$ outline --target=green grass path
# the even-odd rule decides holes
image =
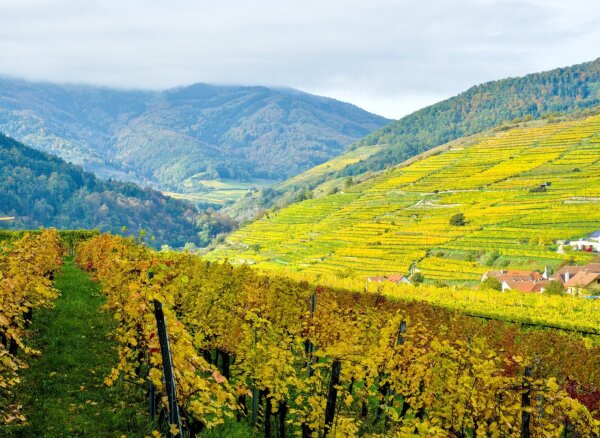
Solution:
[[[53,309],[38,312],[34,317],[31,329],[31,344],[43,354],[38,358],[26,358],[31,367],[22,371],[22,383],[17,391],[29,425],[10,428],[4,431],[0,427],[0,436],[15,437],[109,437],[142,437],[150,434],[153,428],[146,411],[143,390],[118,384],[110,388],[103,385],[103,380],[117,360],[114,344],[109,335],[114,325],[112,317],[100,308],[105,298],[100,294],[99,286],[91,281],[88,274],[78,268],[71,260],[67,260],[61,274],[56,278],[55,285],[61,292],[61,297],[57,300]]]

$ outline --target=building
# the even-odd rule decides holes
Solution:
[[[396,284],[411,284],[409,280],[404,275],[400,274],[395,274],[387,276],[387,280]]]
[[[544,288],[549,282],[549,275],[547,267],[543,274],[535,271],[513,270],[499,270],[486,272],[482,277],[482,282],[491,277],[495,278],[502,284],[502,291],[511,290],[517,290],[523,292],[527,292],[531,293],[536,292],[543,292]]]
[[[583,271],[588,271],[594,273],[600,273],[600,263],[591,263],[585,266],[564,266],[560,268],[557,272],[550,277],[550,279],[561,282],[565,287],[567,283],[578,274]]]
[[[571,241],[567,244],[574,249],[581,251],[592,252],[600,252],[600,230],[592,233],[585,238],[575,241]]]
[[[576,274],[568,281],[564,284],[567,292],[571,294],[575,294],[584,289],[591,291],[600,291],[600,272],[592,272],[588,269],[584,269]]]

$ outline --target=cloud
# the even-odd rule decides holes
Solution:
[[[390,117],[396,117],[485,81],[591,60],[599,56],[600,12],[595,0],[573,0],[568,2],[553,0],[506,1],[478,0],[416,1],[394,0],[222,0],[218,2],[201,0],[111,0],[83,2],[74,0],[3,0],[0,4],[0,73],[37,80],[92,83],[123,87],[159,89],[197,82],[289,86],[342,99]]]

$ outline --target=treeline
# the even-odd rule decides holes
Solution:
[[[379,170],[402,162],[434,147],[462,137],[478,133],[517,119],[537,119],[542,117],[575,112],[600,105],[600,58],[595,61],[517,78],[511,78],[477,85],[456,96],[413,113],[376,131],[354,145],[358,146],[381,144],[386,146],[383,150],[360,163],[351,165],[339,172],[339,176],[351,176],[360,174],[370,170]]]
[[[41,226],[65,229],[96,229],[117,233],[127,229],[126,233],[136,234],[143,230],[152,230],[156,244],[167,243],[175,247],[181,247],[187,242],[206,244],[207,238],[198,236],[203,230],[195,208],[189,203],[171,198],[149,188],[143,189],[134,184],[108,180],[104,181],[81,169],[60,159],[32,149],[0,133],[0,216],[16,217],[11,221],[0,222],[0,227],[34,229]]]
[[[157,253],[118,237],[102,235],[80,245],[77,262],[100,280],[118,324],[116,334],[120,359],[105,383],[111,384],[117,379],[150,383],[157,401],[166,393],[153,304],[160,301],[166,314],[183,429],[193,436],[204,429],[238,421],[263,432],[265,436],[352,436],[384,433],[388,436],[559,436],[598,436],[600,408],[598,398],[600,350],[582,337],[541,330],[523,330],[514,325],[471,318],[420,303],[393,302],[378,294],[363,294],[312,286],[282,277],[261,275],[246,266],[212,263],[190,255],[173,253]]]

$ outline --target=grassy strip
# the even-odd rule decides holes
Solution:
[[[103,379],[118,359],[109,335],[113,327],[113,319],[100,309],[104,299],[97,284],[91,282],[87,274],[76,267],[69,259],[55,284],[63,296],[57,300],[55,308],[35,314],[32,326],[33,347],[42,351],[42,357],[30,361],[30,367],[23,372],[23,378],[18,393],[28,421],[27,425],[0,428],[0,436],[17,437],[47,437],[70,436],[95,437],[142,437],[150,434],[154,428],[147,413],[142,389],[119,384],[109,388],[103,385]]]

